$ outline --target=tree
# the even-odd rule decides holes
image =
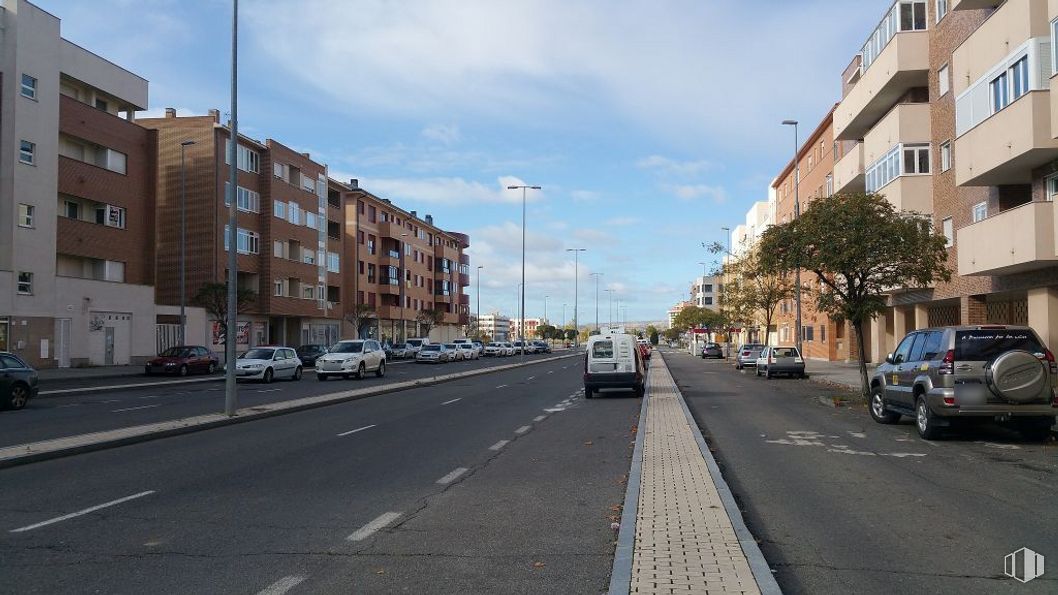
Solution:
[[[676,316],[673,323],[673,328],[684,331],[696,328],[716,327],[720,325],[722,320],[718,313],[709,309],[694,306],[690,306],[682,309]]]
[[[363,337],[366,330],[370,328],[377,316],[376,310],[372,305],[360,303],[355,305],[352,311],[346,313],[344,317],[346,321],[350,323],[355,330],[357,338]]]
[[[546,340],[553,338],[556,331],[557,330],[554,326],[546,324],[540,324],[536,329],[536,335],[540,338]]]
[[[565,340],[569,341],[573,341],[577,336],[577,331],[574,329],[566,329],[564,334]]]
[[[759,247],[763,267],[769,270],[790,272],[800,268],[814,274],[818,282],[818,290],[814,292],[817,309],[828,314],[838,322],[849,321],[855,329],[858,346],[862,394],[869,399],[869,391],[863,335],[863,326],[887,306],[886,295],[896,288],[925,287],[936,281],[950,281],[951,271],[947,265],[948,255],[946,237],[931,230],[928,220],[917,214],[897,211],[881,194],[855,193],[816,199],[800,217],[788,223],[770,228],[763,234]]]
[[[444,311],[437,309],[425,309],[420,311],[415,320],[418,322],[422,329],[423,336],[428,337],[431,330],[443,321]]]
[[[221,336],[221,343],[227,345],[228,292],[227,283],[208,283],[201,286],[192,299],[192,304],[204,308],[219,325]],[[245,310],[248,306],[256,301],[257,296],[256,292],[247,289],[237,288],[236,295],[237,312]]]
[[[667,340],[671,342],[679,340],[681,333],[680,329],[674,328],[669,328],[662,332],[662,336]]]
[[[733,320],[748,325],[756,321],[759,315],[764,328],[762,343],[767,347],[772,322],[779,303],[792,297],[796,291],[793,276],[787,271],[768,268],[762,258],[759,250],[752,250],[740,259],[730,261],[726,266],[726,281],[722,295],[722,306]]]

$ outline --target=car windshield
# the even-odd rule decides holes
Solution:
[[[421,345],[423,340],[419,339],[412,339],[407,341],[407,345],[410,347],[417,347]]]
[[[960,361],[989,361],[1008,351],[1015,350],[1022,350],[1033,354],[1045,352],[1033,332],[1023,329],[982,329],[980,330],[960,331],[956,333],[955,358]]]
[[[445,344],[445,347],[449,349],[456,349],[458,345],[454,344]]]
[[[297,353],[302,354],[311,353],[315,353],[321,350],[320,346],[312,345],[302,346],[297,349]]]
[[[433,344],[429,345],[423,346],[422,351],[440,351],[442,345],[438,344]]]
[[[160,356],[165,357],[189,357],[191,353],[191,349],[186,347],[172,347],[160,353]]]
[[[254,359],[271,360],[275,352],[275,349],[263,349],[260,348],[256,349],[252,349],[243,354],[239,359]]]
[[[782,357],[786,358],[791,357],[799,357],[796,348],[774,348],[771,352],[774,357]]]
[[[460,343],[462,344],[458,344],[461,349],[472,349],[475,347],[471,344],[467,343]]]
[[[364,348],[364,343],[361,341],[351,341],[349,342],[341,342],[334,345],[330,350],[333,353],[361,353]]]
[[[761,344],[747,344],[742,347],[743,350],[756,350],[758,351],[763,349],[765,347]]]

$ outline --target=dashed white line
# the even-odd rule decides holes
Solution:
[[[529,431],[532,427],[528,425],[525,425],[515,430],[515,433],[520,435],[525,433]]]
[[[546,373],[548,374],[549,374],[549,375],[554,373],[554,370],[550,370]]]
[[[534,422],[538,422],[536,423],[543,421],[548,416],[544,415],[541,415],[534,418]]]
[[[508,444],[510,441],[506,440],[502,440],[489,447],[489,450],[498,451]]]
[[[133,407],[124,408],[115,410],[112,410],[112,412],[123,412],[153,408],[162,406],[159,404],[151,404],[153,405],[148,405]]]
[[[28,531],[81,516],[109,507],[113,506],[156,493],[150,490],[115,500],[79,511],[37,523],[32,525],[10,530],[11,533],[16,533]]]
[[[271,585],[260,591],[257,595],[283,595],[293,588],[307,579],[307,576],[295,575],[282,578]]]
[[[72,404],[60,405],[55,408],[63,408],[78,407],[83,405],[80,403],[76,403]]]
[[[371,428],[376,427],[376,424],[366,426],[362,427],[349,431],[337,434],[337,436],[342,437],[363,431]]]
[[[105,400],[99,402],[103,404],[104,404],[120,402],[120,399],[112,399],[110,400]]]
[[[347,541],[362,541],[388,525],[401,516],[402,513],[396,512],[386,512],[365,525],[347,537]]]
[[[436,483],[442,485],[446,485],[452,483],[456,479],[468,471],[470,469],[461,467],[454,470],[443,477],[437,480]]]
[[[260,393],[264,393],[277,392],[283,390],[279,388],[274,388],[276,389],[267,389],[257,390],[256,392]]]
[[[442,403],[442,405],[448,405],[457,402],[461,400],[461,398],[456,398]]]
[[[500,389],[505,388],[509,385],[504,384],[496,387],[496,389]]]
[[[142,396],[138,398],[141,399],[145,399],[143,400],[149,399],[153,399],[160,398],[160,395],[150,395],[146,396]]]
[[[531,376],[527,378],[527,381],[531,381],[535,379],[535,376]]]

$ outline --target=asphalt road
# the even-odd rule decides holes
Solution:
[[[347,593],[380,592],[441,593],[593,593],[607,590],[615,536],[609,524],[619,515],[640,401],[619,395],[583,401],[577,360],[563,360],[176,437],[0,470],[0,593]]]
[[[982,427],[933,442],[920,441],[909,419],[891,427],[874,423],[863,406],[832,408],[820,404],[819,397],[839,394],[833,390],[806,380],[756,378],[751,370],[742,374],[723,362],[668,351],[665,358],[744,513],[784,593],[898,593],[1058,593],[1058,572],[1053,571],[1025,585],[1004,576],[1004,555],[1026,546],[1050,559],[1058,560],[1058,443],[1033,443],[999,428]]]
[[[155,383],[149,386],[130,388],[121,386],[131,379],[97,379],[80,381],[75,387],[114,387],[96,392],[43,397],[33,400],[21,411],[0,411],[0,447],[86,433],[109,430],[218,412],[224,410],[224,397],[222,377],[218,375],[216,381],[172,383],[172,378],[138,377],[131,380],[138,384]],[[446,364],[418,364],[410,360],[390,363],[385,378],[377,378],[371,373],[363,380],[331,379],[325,382],[318,381],[312,372],[306,373],[301,381],[278,380],[268,385],[256,382],[239,382],[239,407],[247,407],[363,387],[377,386],[469,370],[519,363],[520,356],[502,358],[490,358]],[[526,355],[526,361],[535,361],[562,354]],[[54,389],[53,383],[46,383],[41,390]]]

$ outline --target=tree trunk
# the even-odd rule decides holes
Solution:
[[[856,335],[859,354],[858,352],[859,367],[861,382],[861,393],[865,401],[869,401],[870,395],[870,391],[867,371],[864,338],[863,333],[863,319],[851,321],[853,325]]]

